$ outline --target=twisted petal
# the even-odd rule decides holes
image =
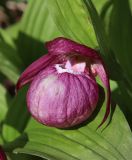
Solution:
[[[110,112],[110,104],[111,94],[109,80],[108,74],[107,74],[103,65],[100,61],[95,61],[95,62],[92,66],[97,73],[105,87],[106,87],[107,91],[107,96],[106,94],[107,99],[106,106],[106,111],[103,119],[100,125],[99,124],[99,128],[106,120]]]
[[[46,125],[55,127],[64,128],[73,126],[82,122],[88,118],[94,110],[97,104],[98,100],[98,88],[97,84],[93,78],[83,75],[77,75],[66,73],[58,74],[55,69],[56,68],[51,67],[39,73],[32,82],[27,95],[27,102],[29,110],[36,119],[42,123]]]
[[[45,55],[40,58],[32,63],[28,68],[27,66],[27,68],[21,75],[18,81],[16,86],[16,90],[20,89],[21,87],[28,83],[32,81],[33,79],[39,72],[52,64],[57,62],[58,61],[56,56],[52,56],[48,54],[49,55]]]

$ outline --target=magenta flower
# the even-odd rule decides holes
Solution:
[[[7,160],[6,155],[3,150],[1,146],[0,147],[0,160]]]
[[[89,118],[95,109],[99,98],[98,85],[96,82],[95,77],[98,75],[107,89],[107,99],[106,112],[102,121],[100,125],[104,123],[108,116],[110,111],[110,91],[109,80],[102,60],[98,53],[94,50],[86,46],[77,43],[71,40],[64,38],[57,38],[52,41],[45,43],[48,50],[48,54],[43,56],[34,62],[23,72],[18,81],[17,86],[17,90],[21,88],[24,85],[30,82],[30,87],[27,94],[27,105],[30,112],[35,119],[42,123],[46,125],[60,128],[64,128],[73,126],[79,124]]]

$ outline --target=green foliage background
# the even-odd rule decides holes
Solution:
[[[52,160],[128,160],[132,160],[132,137],[130,128],[132,128],[132,82],[132,70],[131,72],[132,65],[131,61],[132,57],[132,1],[130,0],[61,0],[29,0],[27,8],[20,22],[4,30],[0,28],[0,142],[3,146],[8,156],[8,159],[15,160],[47,159]],[[73,129],[65,130],[47,127],[40,124],[31,118],[26,108],[25,95],[26,95],[27,87],[23,88],[13,99],[9,94],[3,84],[5,77],[12,81],[15,84],[22,71],[32,62],[42,55],[47,53],[44,43],[59,36],[66,37],[88,46],[99,50],[108,68],[111,80],[112,102],[116,103],[116,106],[112,104],[111,115],[103,127],[97,130],[96,129],[98,125],[101,121],[105,111],[104,89],[101,86],[100,97],[100,101],[95,112],[88,122]],[[109,122],[108,126],[105,125]]]

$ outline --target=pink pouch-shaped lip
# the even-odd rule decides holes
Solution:
[[[40,72],[44,72],[49,68],[58,64],[64,65],[64,67],[66,66],[66,70],[68,66],[68,64],[67,59],[68,61],[71,57],[74,58],[74,54],[83,58],[84,60],[81,65],[77,63],[71,67],[75,71],[81,70],[79,71],[82,72],[86,66],[85,61],[86,60],[90,61],[89,62],[89,66],[87,68],[87,72],[91,71],[91,79],[95,79],[93,78],[98,75],[102,82],[104,86],[107,90],[107,96],[106,94],[107,101],[106,108],[106,112],[102,121],[100,125],[98,126],[101,126],[106,120],[110,112],[110,99],[111,95],[110,88],[109,79],[104,63],[102,59],[96,50],[90,48],[86,46],[75,42],[66,38],[60,37],[46,43],[47,48],[48,50],[48,54],[44,56],[43,56],[31,64],[21,75],[16,86],[17,90],[21,88],[25,84],[33,82],[40,73]],[[67,63],[67,67],[66,64],[63,63]]]

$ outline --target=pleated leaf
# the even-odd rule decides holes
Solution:
[[[16,83],[17,80],[20,73],[19,69],[22,64],[20,59],[18,55],[17,54],[17,49],[16,51],[15,45],[11,39],[5,31],[1,30],[0,31],[0,72],[2,73],[13,82]]]
[[[132,56],[132,44],[131,46],[132,38],[132,17],[131,12],[129,6],[128,0],[121,0],[123,1],[118,0],[114,0],[113,3],[113,9],[112,9],[110,21],[109,26],[109,33],[111,46],[113,49],[122,67],[129,77],[130,78],[132,79],[132,73],[130,69],[132,66],[131,62]],[[123,10],[124,12],[121,11]]]
[[[20,55],[21,58],[25,64],[25,66],[29,65],[32,62],[38,58],[45,53],[47,53],[47,50],[44,49],[44,42],[52,39],[58,36],[62,36],[62,35],[58,30],[50,15],[49,16],[49,12],[47,8],[47,0],[37,0],[34,4],[34,0],[30,0],[30,1],[22,19],[22,21],[20,27],[20,31],[19,33],[17,42],[18,46],[18,51]]]
[[[91,22],[90,17],[87,12],[84,3],[80,0],[73,1],[69,0],[62,0],[64,1],[58,0],[48,0],[47,3],[48,8],[52,17],[54,21],[57,25],[58,29],[63,33],[65,37],[75,40],[79,42],[87,45],[91,47],[97,47],[97,43],[95,33]]]
[[[23,88],[13,100],[12,103],[9,104],[10,107],[8,111],[5,119],[4,122],[2,133],[3,139],[7,142],[13,141],[16,138],[22,133],[26,126],[30,117],[30,116],[27,110],[26,105],[26,101],[25,96],[27,89],[25,88]]]
[[[32,122],[31,121],[30,126],[26,131],[28,141],[24,147],[25,148],[20,148],[15,150],[15,153],[23,153],[31,155],[34,155],[51,160],[85,160],[89,159],[98,160],[131,160],[132,153],[130,152],[132,148],[132,136],[128,125],[125,119],[118,106],[117,106],[114,112],[114,114],[112,118],[112,121],[108,127],[101,132],[101,130],[96,130],[96,127],[92,127],[97,125],[97,119],[93,120],[95,121],[90,124],[87,124],[79,128],[75,129],[67,130],[63,130],[52,128],[37,124],[38,123]],[[100,114],[97,116],[101,116],[101,112]]]

